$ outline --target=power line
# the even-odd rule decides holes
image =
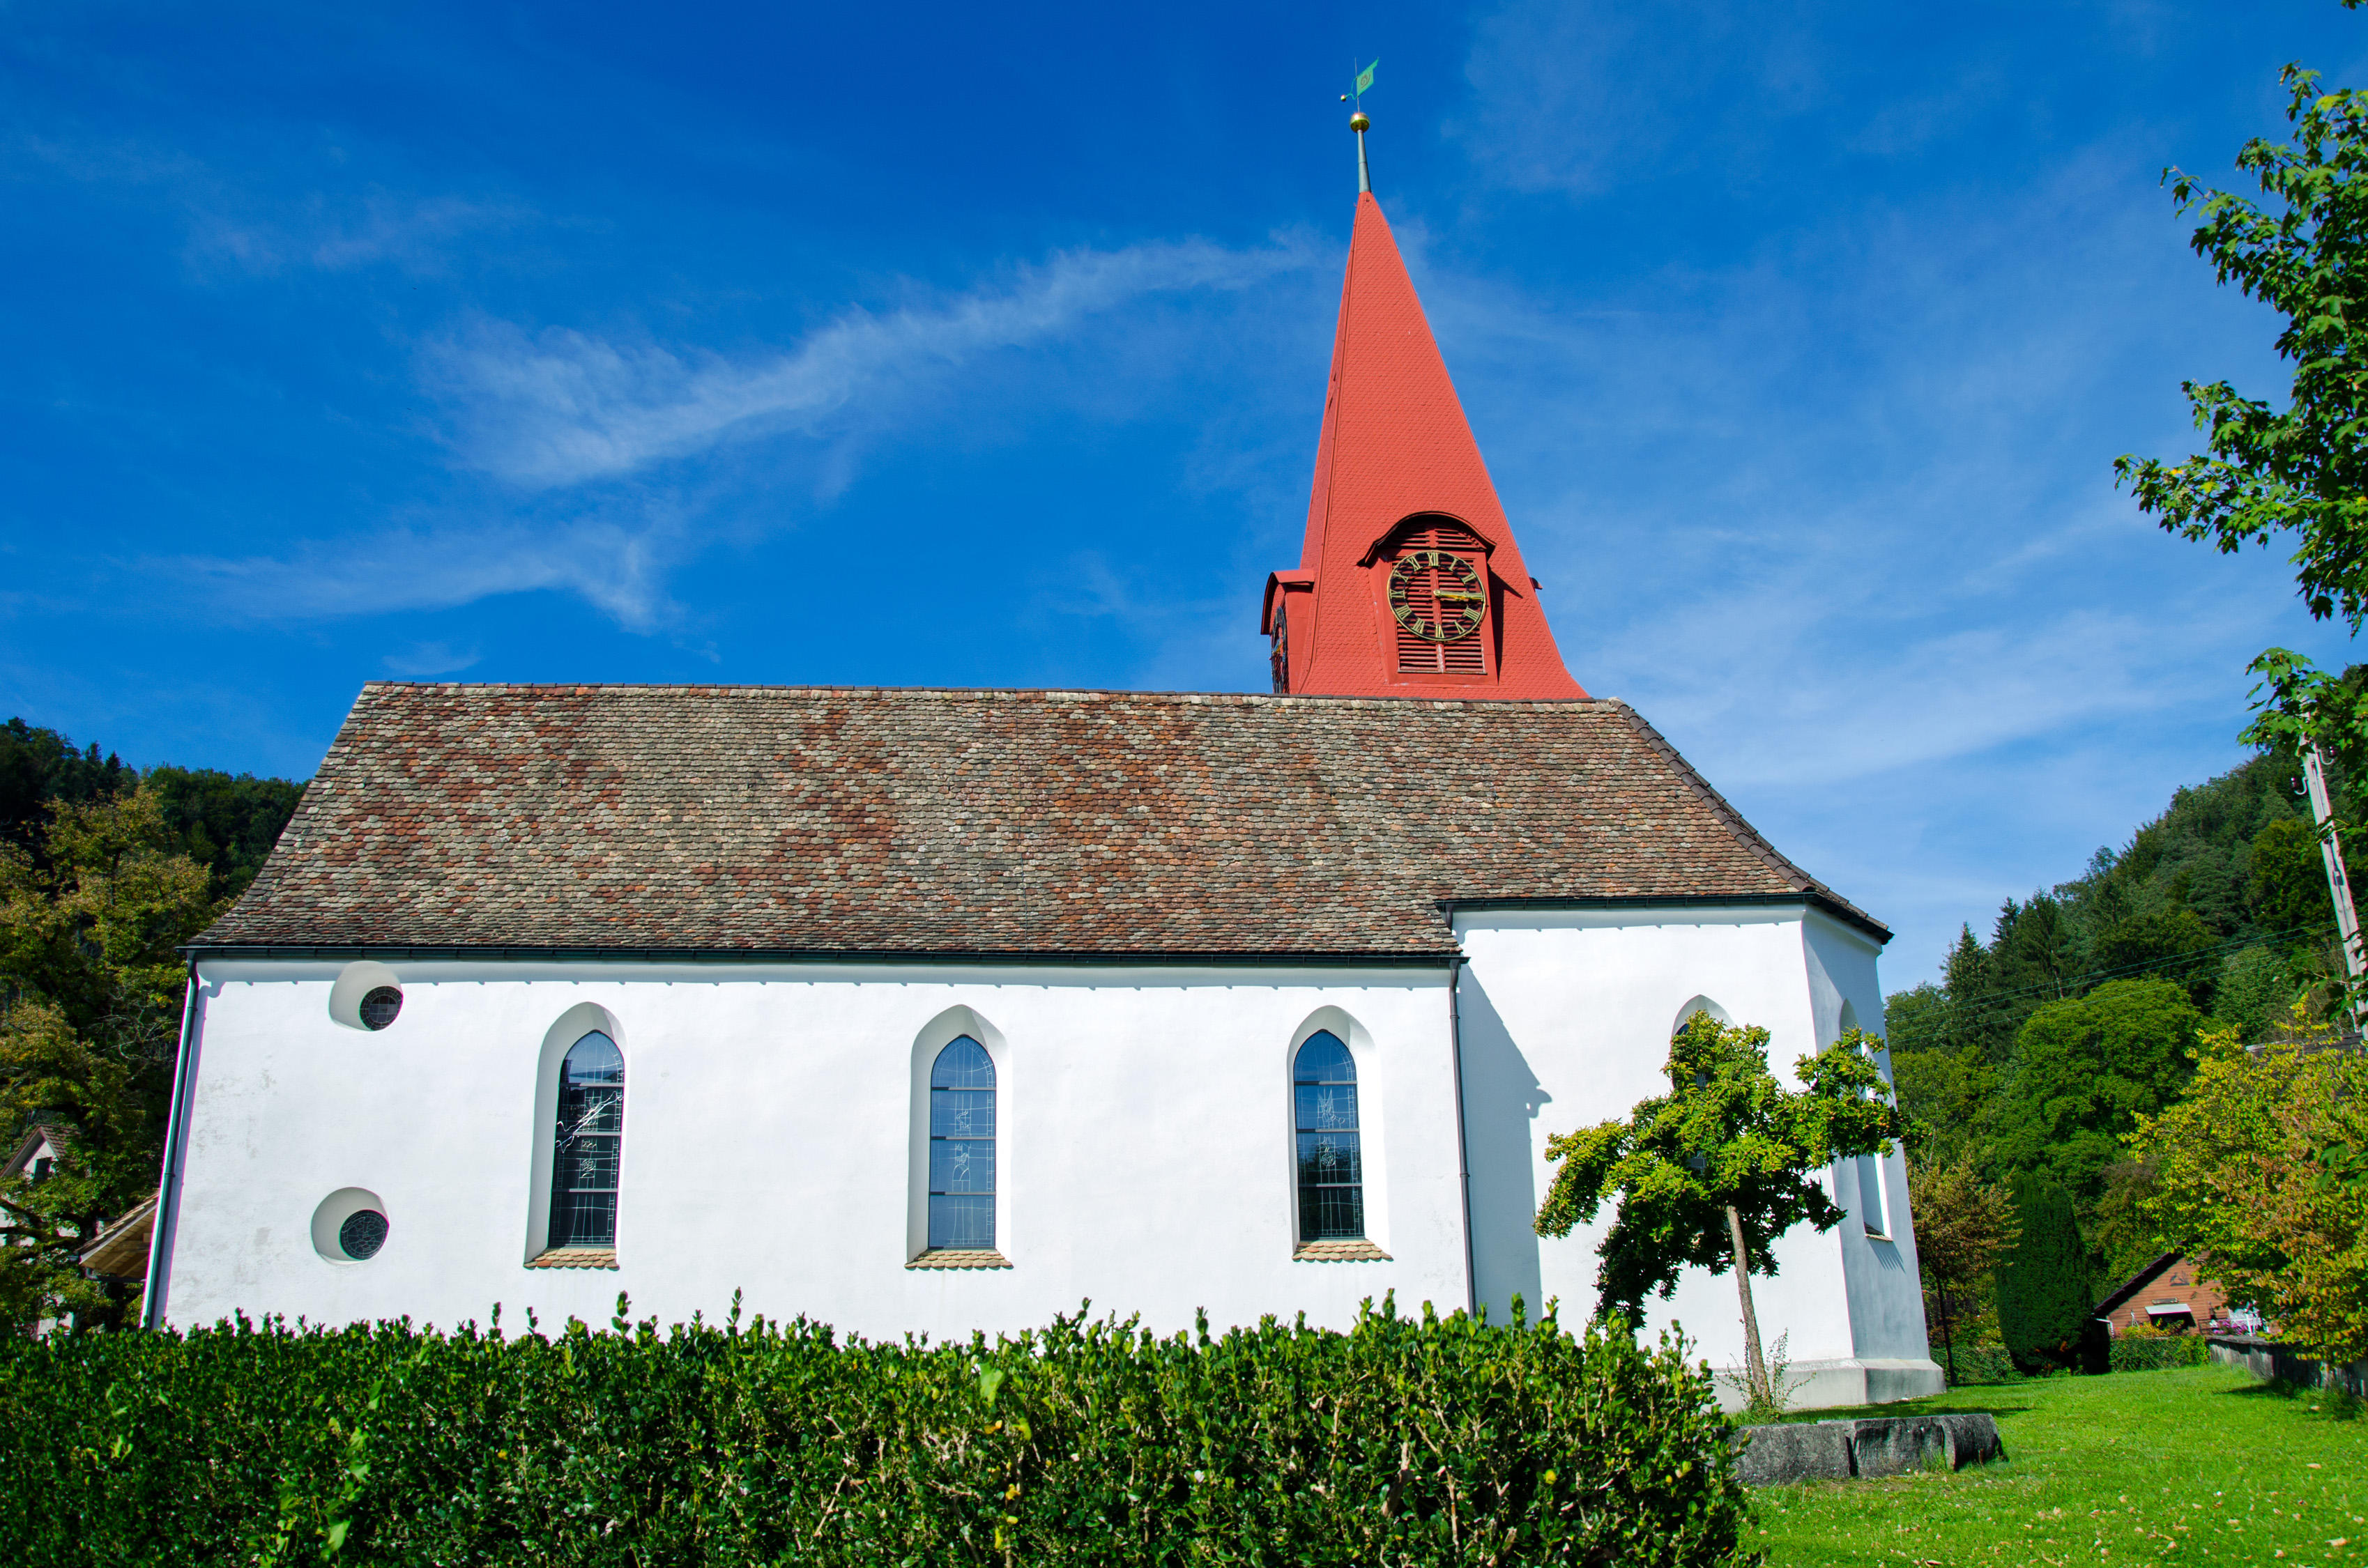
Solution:
[[[2062,998],[2089,983],[2171,967],[2194,964],[2207,959],[2302,936],[2333,930],[2336,924],[2331,920],[2299,926],[2282,932],[2259,934],[2179,954],[2100,970],[2002,992],[1987,992],[1979,996],[1961,1000],[1941,992],[1941,1006],[1952,1023],[1963,1021],[1964,1016],[2008,1008],[2022,999],[2047,992]]]

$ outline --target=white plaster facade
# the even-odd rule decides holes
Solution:
[[[1091,1302],[1161,1331],[1279,1315],[1340,1328],[1367,1297],[1449,1310],[1480,1301],[1502,1322],[1514,1292],[1579,1322],[1592,1306],[1593,1234],[1542,1242],[1530,1223],[1548,1178],[1544,1137],[1613,1116],[1656,1091],[1668,1033],[1698,1001],[1771,1029],[1780,1071],[1856,1018],[1881,1023],[1873,944],[1805,904],[1713,909],[1466,910],[1455,920],[1467,964],[1385,966],[791,963],[215,958],[200,960],[149,1300],[151,1314],[186,1328],[244,1311],[330,1324],[404,1315],[422,1322],[608,1320],[622,1290],[635,1316],[718,1318],[741,1290],[746,1312],[811,1317],[870,1337],[1018,1331]],[[1854,1216],[1833,1233],[1786,1237],[1780,1278],[1757,1283],[1765,1335],[1787,1335],[1804,1403],[1858,1403],[1932,1392],[1902,1165],[1888,1161],[1890,1238],[1863,1234],[1854,1169],[1840,1173],[1837,1196]],[[985,1043],[997,1068],[999,1269],[908,1268],[922,1244],[927,1074],[939,1046],[964,1032]],[[614,1038],[627,1062],[617,1269],[527,1269],[546,1238],[555,1072],[567,1045],[594,1027]],[[1319,1027],[1346,1040],[1358,1064],[1368,1235],[1388,1261],[1296,1262],[1291,1058]],[[1700,1276],[1652,1316],[1680,1323],[1716,1365],[1741,1355],[1733,1279]],[[368,1201],[389,1216],[388,1240],[367,1262],[332,1261],[337,1221]],[[363,980],[402,987],[397,1021],[372,1034],[350,1019]]]

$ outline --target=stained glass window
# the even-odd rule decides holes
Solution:
[[[1318,1031],[1303,1043],[1295,1057],[1293,1078],[1301,1243],[1364,1237],[1356,1069],[1346,1045],[1330,1032]]]
[[[949,1043],[938,1055],[931,1072],[929,1097],[929,1159],[928,1244],[930,1249],[993,1249],[996,1245],[996,1073],[992,1060],[977,1040],[964,1035]]]
[[[620,1051],[607,1035],[596,1030],[581,1038],[568,1051],[560,1070],[549,1246],[611,1246],[615,1244],[620,1146],[623,1062]]]

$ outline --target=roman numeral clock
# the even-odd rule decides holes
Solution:
[[[1388,578],[1388,602],[1395,619],[1408,632],[1431,642],[1448,643],[1465,638],[1477,629],[1485,614],[1486,596],[1478,571],[1464,558],[1440,550],[1417,550],[1400,558],[1393,566]]]

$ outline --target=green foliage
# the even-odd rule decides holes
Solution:
[[[2197,428],[2206,433],[2206,451],[2174,464],[2126,456],[2115,461],[2116,475],[2165,528],[2230,553],[2291,530],[2299,591],[2316,619],[2340,615],[2356,632],[2368,610],[2368,97],[2349,90],[2320,95],[2316,74],[2290,64],[2283,73],[2294,140],[2283,145],[2255,138],[2237,153],[2237,165],[2255,177],[2269,207],[2209,187],[2180,170],[2165,175],[2180,210],[2202,214],[2191,243],[2218,277],[2285,317],[2275,351],[2296,368],[2283,407],[2240,395],[2228,382],[2184,383]]]
[[[1673,1092],[1640,1102],[1627,1119],[1547,1138],[1546,1159],[1559,1166],[1534,1223],[1537,1234],[1557,1238],[1593,1218],[1606,1200],[1617,1202],[1617,1217],[1600,1247],[1598,1312],[1637,1321],[1647,1291],[1668,1298],[1687,1266],[1725,1274],[1734,1260],[1727,1211],[1740,1215],[1751,1273],[1776,1274],[1771,1242],[1799,1222],[1829,1231],[1844,1215],[1826,1194],[1819,1177],[1838,1158],[1889,1151],[1907,1124],[1887,1096],[1873,1057],[1882,1041],[1855,1029],[1824,1051],[1795,1062],[1803,1090],[1788,1091],[1768,1068],[1766,1028],[1723,1026],[1698,1012],[1675,1034],[1666,1066]]]
[[[233,899],[252,881],[301,799],[304,786],[295,781],[161,765],[145,775],[171,838],[168,848],[187,855],[211,873],[215,898]],[[97,744],[79,752],[63,733],[14,718],[0,726],[0,844],[14,845],[43,870],[52,808],[90,806],[130,793],[142,783],[143,776],[110,754],[102,760]]]
[[[2229,954],[2214,990],[2213,1020],[2217,1027],[2235,1027],[2247,1040],[2258,1040],[2286,1017],[2305,985],[2285,956],[2270,947],[2254,947]]]
[[[2057,1183],[2041,1175],[2026,1175],[2014,1181],[2012,1189],[2019,1237],[2004,1253],[1997,1270],[1997,1309],[2001,1339],[2019,1365],[2071,1364],[2089,1316],[2092,1294],[2070,1195]]]
[[[2093,1205],[2103,1190],[2103,1171],[2123,1157],[2123,1141],[2143,1116],[2154,1114],[2177,1097],[2192,1072],[2187,1056],[2203,1019],[2181,987],[2167,980],[2111,981],[2082,997],[2050,1003],[2034,1012],[2018,1036],[2016,1063],[1999,1102],[1997,1118],[1997,1160],[2005,1170],[2046,1173],[2085,1205]]]
[[[1533,1329],[1366,1312],[1347,1335],[1277,1325],[1158,1340],[1126,1324],[1064,1319],[1018,1338],[955,1345],[839,1343],[815,1324],[630,1325],[621,1299],[613,1333],[438,1335],[396,1324],[300,1334],[279,1324],[0,1345],[0,1485],[17,1502],[0,1516],[0,1559],[42,1568],[129,1562],[348,1562],[498,1565],[1326,1563],[1740,1564],[1745,1506],[1707,1373],[1668,1340],[1647,1351],[1621,1327],[1574,1338],[1549,1320]]]
[[[183,854],[210,869],[216,897],[233,899],[254,880],[301,800],[304,786],[286,779],[161,766],[146,773],[143,781],[156,791],[164,818]]]
[[[1997,1344],[1977,1344],[1951,1346],[1932,1346],[1933,1358],[1945,1366],[1952,1387],[1993,1385],[2021,1381],[2024,1376],[2004,1346]]]
[[[2209,1359],[2207,1339],[2199,1334],[2180,1334],[2147,1336],[2115,1335],[2109,1350],[2110,1370],[2116,1372],[2147,1371],[2202,1366]]]
[[[138,775],[110,754],[102,760],[96,743],[79,753],[63,734],[13,718],[0,727],[0,841],[38,858],[48,825],[48,808],[51,802],[85,804],[112,797],[136,784]]]
[[[2158,1227],[2234,1300],[2251,1303],[2278,1325],[2281,1337],[2340,1362],[2368,1358],[2368,1210],[2354,1183],[2360,1149],[2368,1148],[2368,1055],[2342,1046],[2331,1026],[2290,1030],[2296,1037],[2249,1048],[2231,1034],[2207,1035],[2199,1046],[2196,1079],[2184,1099],[2143,1122],[2130,1142],[2157,1170],[2148,1206]]]
[[[108,1219],[123,1215],[154,1190],[186,975],[175,949],[206,926],[218,910],[205,869],[177,852],[154,790],[144,786],[83,804],[57,804],[39,860],[12,846],[0,846],[0,1131],[11,1140],[35,1124],[49,1128],[61,1157],[49,1178],[36,1184],[29,1171],[0,1183],[0,1329],[24,1330],[44,1317],[61,1317],[77,1330],[123,1322],[137,1286],[85,1278],[76,1261]]]

